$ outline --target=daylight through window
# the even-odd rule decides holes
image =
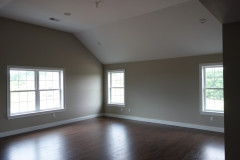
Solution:
[[[108,71],[108,104],[119,105],[124,105],[125,103],[125,98],[124,93],[125,93],[124,75],[124,70],[114,70],[112,71]]]
[[[8,117],[15,116],[24,115],[41,112],[56,110],[64,109],[63,100],[64,93],[63,90],[63,69],[48,69],[34,68],[12,67],[8,67],[8,74],[9,72],[8,81]]]
[[[202,75],[202,110],[203,112],[222,113],[224,112],[224,100],[223,74],[223,68],[222,64],[204,64],[206,65],[201,65]]]

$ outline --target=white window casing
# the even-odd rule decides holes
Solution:
[[[64,106],[64,69],[60,68],[52,68],[34,67],[12,66],[8,66],[7,69],[7,115],[9,119],[13,118],[17,118],[36,115],[47,113],[53,113],[63,111],[65,107]]]
[[[107,73],[107,96],[107,105],[112,106],[125,106],[125,70],[123,69],[119,70],[108,70]]]
[[[222,63],[209,63],[205,64],[200,64],[199,71],[200,69],[200,112],[201,114],[214,115],[218,115],[223,116],[224,110],[224,99],[223,94],[224,90],[223,83],[223,67]]]

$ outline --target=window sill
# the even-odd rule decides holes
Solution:
[[[56,109],[54,110],[49,110],[34,112],[30,113],[26,113],[13,115],[8,115],[8,119],[14,119],[27,117],[41,115],[45,114],[49,114],[53,113],[62,112],[66,110],[64,109]]]
[[[205,115],[219,116],[224,116],[224,112],[213,112],[201,111],[200,114]]]
[[[107,104],[108,107],[125,107],[127,105],[123,104]]]

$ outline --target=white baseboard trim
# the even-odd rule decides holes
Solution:
[[[191,124],[187,123],[177,122],[161,120],[145,118],[138,117],[132,116],[128,116],[122,115],[110,114],[107,113],[103,114],[103,116],[110,117],[125,119],[138,121],[154,123],[168,125],[181,127],[197,129],[211,131],[224,133],[224,128],[216,127],[207,126],[201,125]]]
[[[224,128],[216,127],[212,127],[208,126],[200,125],[185,123],[169,121],[153,119],[137,117],[133,116],[118,115],[114,114],[110,114],[104,113],[106,114],[99,114],[82,117],[72,119],[61,121],[45,124],[36,126],[19,129],[10,131],[2,132],[0,132],[0,138],[18,134],[24,133],[28,132],[33,131],[57,126],[71,123],[85,120],[99,117],[103,116],[110,117],[125,119],[139,121],[153,123],[169,125],[182,127],[189,128],[204,130],[218,132],[224,133]]]
[[[20,129],[9,131],[4,132],[0,132],[0,138],[13,135],[24,133],[32,131],[34,131],[47,128],[53,127],[57,126],[71,123],[85,120],[95,118],[102,116],[102,114],[95,114],[97,115],[93,115],[82,117],[71,119],[66,120],[62,121],[55,122],[41,125],[30,127]]]

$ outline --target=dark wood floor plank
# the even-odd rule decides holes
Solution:
[[[0,159],[3,160],[224,160],[224,134],[220,133],[197,130],[171,126],[147,123],[111,118],[102,117],[61,126],[23,134],[2,138],[0,140]]]

